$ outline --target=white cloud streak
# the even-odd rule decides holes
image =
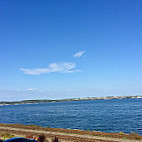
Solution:
[[[78,57],[78,58],[82,56],[85,52],[85,49],[84,51],[80,51],[74,54],[73,57]]]
[[[27,91],[36,91],[38,89],[34,88],[28,88]]]
[[[61,73],[69,73],[78,72],[78,70],[75,70],[76,64],[74,63],[68,62],[70,63],[66,62],[62,62],[64,63],[52,63],[46,68],[38,68],[32,69],[20,68],[21,71],[24,71],[25,74],[34,75],[38,75],[52,73],[56,73],[54,72]]]

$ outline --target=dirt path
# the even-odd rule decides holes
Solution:
[[[78,141],[87,142],[142,142],[142,140],[132,140],[115,138],[106,137],[94,136],[90,135],[86,135],[71,133],[58,132],[48,131],[39,130],[25,129],[20,128],[4,127],[0,126],[0,131],[11,132],[11,133],[25,136],[25,135],[30,134],[35,135],[44,134],[48,137],[52,138],[56,136],[60,139],[62,139],[59,141],[69,141],[80,142]]]

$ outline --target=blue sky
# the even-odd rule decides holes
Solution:
[[[39,0],[20,0],[1,0],[0,3],[0,101],[9,100],[9,101],[29,99],[62,99],[67,98],[108,96],[117,95],[142,95],[142,13],[142,0]]]

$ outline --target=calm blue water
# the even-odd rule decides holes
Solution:
[[[4,106],[0,106],[0,123],[11,123],[32,124],[39,125],[48,127],[61,128],[66,128],[77,129],[88,130],[86,129],[92,130],[108,132],[117,132],[122,131],[126,133],[130,133],[131,131],[136,132],[142,135],[142,99],[124,99],[120,100],[103,100],[85,101],[63,102],[46,103],[40,104],[36,104],[16,105]]]

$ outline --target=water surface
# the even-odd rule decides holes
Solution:
[[[126,133],[131,133],[131,131],[136,132],[142,135],[142,99],[115,99],[113,100],[101,100],[83,101],[61,102],[57,102],[37,104],[12,105],[6,106],[0,106],[0,123],[9,123],[32,124],[39,125],[45,127],[64,128],[88,130],[93,130],[107,132],[117,132],[122,131]]]

